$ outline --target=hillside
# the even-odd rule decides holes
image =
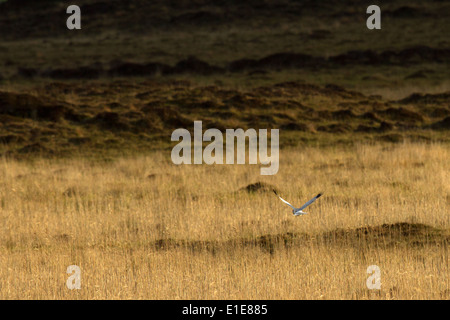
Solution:
[[[73,151],[83,154],[118,154],[170,147],[170,132],[179,127],[192,128],[193,120],[203,120],[204,127],[231,128],[280,128],[282,146],[348,144],[357,142],[448,141],[450,76],[450,42],[446,35],[449,28],[450,5],[443,1],[388,1],[382,4],[382,29],[374,31],[365,27],[367,3],[355,1],[246,1],[123,1],[82,0],[77,2],[82,12],[82,30],[70,31],[65,27],[67,1],[44,1],[11,0],[0,3],[0,131],[0,153],[10,155],[71,155]]]

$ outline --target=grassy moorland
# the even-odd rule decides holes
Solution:
[[[261,179],[257,166],[175,166],[160,154],[119,159],[115,162],[95,165],[83,160],[37,160],[31,164],[6,160],[1,165],[0,186],[2,216],[0,278],[0,298],[140,298],[163,299],[357,299],[379,298],[408,299],[448,299],[449,190],[449,148],[439,144],[405,144],[387,147],[360,145],[344,150],[340,148],[288,148],[281,154],[279,174]],[[310,214],[294,218],[289,210],[272,192],[272,187],[297,205],[312,197],[318,189],[326,193],[306,211]],[[67,265],[79,265],[82,271],[82,289],[74,293],[65,287]],[[374,292],[366,288],[367,266],[377,264],[382,272],[382,289]]]
[[[80,0],[83,30],[69,32],[65,27],[65,1],[0,0],[0,238],[0,299],[449,299],[450,182],[450,78],[449,5],[442,1],[392,1],[382,6],[382,30],[368,30],[365,26],[367,4],[350,1],[218,1],[116,1]],[[171,161],[171,133],[179,127],[192,131],[194,120],[203,120],[203,128],[280,129],[280,152],[279,174],[261,177],[259,165],[174,165]],[[308,215],[297,217],[272,192],[272,188],[298,206],[322,190],[325,195],[307,209]],[[66,286],[68,265],[81,267],[82,290],[69,290]],[[377,264],[381,271],[381,290],[368,290],[366,269]]]

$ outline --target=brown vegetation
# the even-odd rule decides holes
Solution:
[[[3,222],[0,239],[0,297],[6,299],[103,299],[122,298],[174,299],[448,299],[449,185],[444,178],[449,170],[447,145],[406,144],[388,147],[360,145],[348,149],[322,148],[290,148],[281,152],[280,171],[276,176],[260,178],[258,166],[175,166],[167,162],[165,154],[152,153],[149,157],[118,158],[113,161],[98,163],[81,160],[52,160],[36,159],[32,162],[3,160],[0,170],[0,203]],[[290,209],[270,191],[274,187],[295,204],[305,202],[316,190],[325,190],[324,195],[309,208],[307,216],[294,217]],[[82,289],[73,291],[66,289],[66,267],[77,264],[82,269]],[[367,267],[374,264],[380,266],[382,287],[379,291],[367,290]]]

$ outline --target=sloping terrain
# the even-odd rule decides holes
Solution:
[[[32,92],[0,91],[1,116],[0,137],[3,152],[14,154],[39,153],[45,155],[67,155],[73,150],[107,150],[140,151],[169,146],[171,132],[179,127],[192,131],[194,120],[203,120],[203,129],[216,128],[223,131],[228,128],[280,129],[282,146],[301,143],[311,143],[332,144],[338,142],[353,143],[357,141],[383,141],[398,142],[406,139],[421,141],[448,141],[450,105],[450,93],[421,95],[413,95],[399,101],[388,101],[378,96],[369,96],[334,85],[319,86],[300,82],[289,82],[254,88],[250,90],[227,89],[217,86],[196,86],[186,82],[138,82],[118,81],[109,83],[72,84],[52,83],[34,88]]]
[[[450,43],[445,35],[449,29],[450,5],[443,1],[420,2],[396,0],[381,5],[383,24],[382,30],[370,31],[365,27],[366,9],[370,3],[350,0],[319,2],[307,0],[298,1],[288,0],[281,2],[274,0],[241,2],[232,0],[224,1],[201,0],[193,2],[185,1],[146,1],[140,0],[124,1],[82,0],[77,2],[82,11],[82,30],[71,31],[66,28],[66,8],[72,3],[67,1],[47,0],[42,1],[10,0],[0,4],[0,54],[6,78],[28,78],[38,75],[55,79],[76,79],[117,76],[150,76],[156,74],[177,74],[189,72],[204,75],[216,74],[225,71],[239,72],[251,70],[268,71],[290,68],[306,68],[315,72],[323,68],[338,68],[356,65],[373,66],[387,65],[416,66],[422,64],[448,64]],[[440,69],[432,65],[410,73],[428,77],[427,70],[439,73]]]
[[[333,145],[359,142],[448,141],[450,76],[450,43],[446,35],[449,28],[449,4],[442,1],[427,2],[395,0],[382,5],[382,30],[368,30],[365,25],[367,3],[352,0],[319,2],[315,1],[211,1],[124,1],[82,0],[78,2],[82,13],[82,30],[69,31],[65,26],[67,1],[52,1],[7,0],[0,4],[0,154],[20,156],[40,154],[58,156],[77,154],[122,154],[158,148],[170,148],[170,132],[181,127],[192,130],[193,120],[203,120],[203,128],[276,128],[281,130],[281,147],[302,144]]]

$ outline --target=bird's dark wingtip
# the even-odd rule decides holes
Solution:
[[[273,193],[278,196],[278,195],[275,189],[272,189]]]
[[[323,194],[324,193],[320,193],[315,197],[317,198],[321,197]]]

